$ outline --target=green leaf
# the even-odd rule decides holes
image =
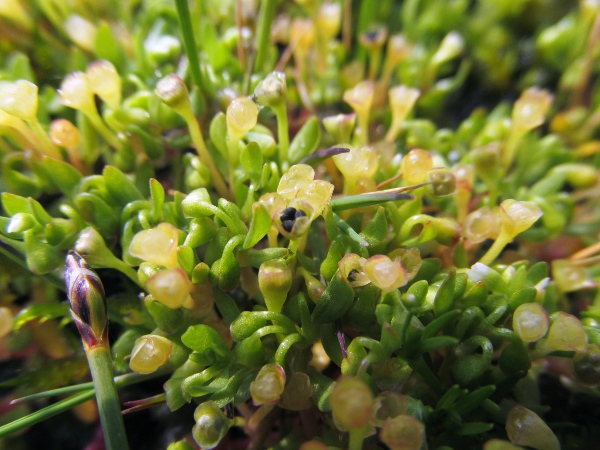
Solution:
[[[412,199],[412,195],[397,193],[371,193],[367,194],[364,194],[332,198],[330,202],[333,211],[337,212],[345,210],[385,203],[393,201]]]
[[[321,324],[334,321],[342,317],[352,306],[355,294],[353,289],[346,281],[342,279],[342,275],[338,271],[329,284],[321,297],[311,315],[313,322],[317,324]]]
[[[43,157],[43,165],[49,177],[62,193],[66,196],[70,198],[75,187],[81,181],[82,177],[78,170],[74,168],[71,164],[49,157]]]
[[[317,118],[313,116],[314,117],[309,118],[298,132],[291,143],[288,152],[290,162],[294,164],[315,151],[321,139],[321,131],[319,122]]]
[[[435,315],[439,317],[441,315],[450,309],[453,303],[454,297],[455,286],[456,278],[456,271],[452,270],[448,275],[441,285],[436,294],[434,302],[434,309]]]
[[[492,430],[494,423],[476,422],[472,422],[470,423],[466,423],[461,425],[455,432],[457,434],[463,436],[467,436],[485,433]]]
[[[455,310],[449,311],[438,317],[428,324],[422,331],[421,339],[424,340],[431,337],[436,336],[445,326],[451,322],[460,315],[461,311],[457,309]]]
[[[209,133],[210,138],[212,143],[223,156],[227,158],[228,154],[227,135],[227,130],[226,117],[224,113],[220,112],[212,119],[210,124]]]
[[[249,231],[244,241],[242,249],[247,250],[253,247],[264,237],[265,237],[271,227],[272,222],[271,217],[266,209],[262,204],[258,203],[255,208],[254,208]]]
[[[117,201],[120,206],[124,206],[132,201],[141,200],[145,200],[143,196],[136,187],[134,183],[118,169],[113,166],[106,166],[103,171],[106,187],[112,198]]]
[[[123,48],[120,42],[115,35],[108,23],[102,22],[97,30],[95,45],[96,55],[98,58],[107,60],[114,64],[117,67],[122,67],[125,60],[125,56]]]
[[[419,344],[419,353],[427,353],[441,348],[448,347],[458,344],[459,340],[453,337],[449,336],[434,336],[436,337],[431,337],[424,340]]]
[[[263,164],[263,156],[261,150],[259,146],[256,142],[251,142],[243,148],[240,155],[240,162],[246,173],[247,174],[255,174],[260,175],[262,170]]]
[[[13,326],[13,330],[18,330],[30,322],[36,320],[42,321],[59,318],[70,318],[70,308],[67,302],[57,303],[45,302],[47,303],[36,303],[21,310],[14,319]]]
[[[388,223],[386,217],[385,210],[383,207],[379,207],[375,215],[365,228],[360,234],[370,245],[374,246],[378,245],[383,242],[388,234]]]
[[[28,202],[27,198],[17,195],[6,192],[2,193],[2,204],[4,209],[9,216],[13,216],[18,213],[31,213]]]
[[[207,325],[200,324],[198,325],[190,326],[181,338],[184,345],[198,353],[206,362],[205,365],[211,365],[218,361],[226,360],[230,354],[230,350],[223,340],[219,335],[215,329]]]
[[[36,274],[46,274],[56,269],[62,265],[63,257],[53,248],[36,237],[32,230],[28,230],[25,234],[25,247],[27,258],[27,263],[30,270]]]
[[[184,395],[182,387],[183,380],[186,379],[183,377],[173,377],[168,380],[163,386],[166,394],[167,405],[172,412],[184,406],[187,401]]]

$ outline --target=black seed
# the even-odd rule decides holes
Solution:
[[[292,229],[294,224],[294,220],[283,220],[282,222],[282,226],[285,231],[290,232],[291,232]]]
[[[294,218],[297,219],[300,217],[306,217],[306,213],[304,211],[300,210],[296,210],[295,213]]]
[[[349,273],[347,277],[347,280],[351,282],[354,281],[355,281],[355,276],[360,272],[356,269],[352,269]]]
[[[295,215],[298,211],[296,209],[292,207],[288,207],[283,210],[280,216],[280,219],[282,222],[288,220],[293,220],[295,219]]]

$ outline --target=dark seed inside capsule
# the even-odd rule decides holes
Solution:
[[[351,282],[354,281],[356,276],[359,272],[357,269],[353,269],[348,273],[347,280]]]
[[[301,217],[305,217],[306,213],[303,211],[292,207],[288,207],[283,210],[280,216],[280,219],[282,224],[282,228],[287,232],[291,232],[294,223],[297,218]]]

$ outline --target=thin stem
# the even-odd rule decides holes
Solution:
[[[93,348],[86,352],[94,384],[97,394],[97,400],[104,436],[105,445],[107,450],[124,450],[128,449],[127,437],[124,424],[118,395],[113,378],[113,368],[109,346],[101,345]]]
[[[286,172],[288,167],[289,145],[289,135],[287,111],[287,107],[285,103],[273,109],[277,119],[279,153],[279,161],[282,172]]]
[[[488,266],[495,260],[502,251],[506,245],[512,240],[509,238],[501,231],[497,239],[480,260],[479,262]]]
[[[83,111],[84,115],[88,118],[92,125],[96,130],[115,150],[120,151],[123,149],[123,143],[119,139],[105,124],[98,113],[94,111],[89,112],[87,111]]]
[[[35,119],[28,121],[29,126],[30,126],[40,141],[43,149],[44,154],[57,159],[64,160],[60,152],[56,146],[52,142],[48,136],[46,132],[42,127],[36,117]]]
[[[189,66],[192,77],[195,83],[201,90],[205,91],[205,87],[203,83],[200,68],[200,64],[198,56],[198,52],[194,36],[189,7],[187,0],[175,0],[179,21],[180,23],[185,50],[189,61]]]
[[[354,428],[349,431],[349,450],[361,450],[363,446],[363,442],[366,435],[367,430],[368,426],[366,425],[359,428]]]
[[[343,7],[343,13],[342,36],[343,44],[346,50],[350,50],[352,39],[352,0],[344,0]]]
[[[262,0],[258,20],[255,45],[256,51],[256,56],[253,62],[254,67],[251,65],[248,66],[251,73],[255,67],[260,73],[263,70],[270,39],[271,26],[275,15],[275,10],[276,4],[275,0]]]

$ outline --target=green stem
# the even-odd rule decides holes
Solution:
[[[203,83],[200,68],[200,64],[198,56],[198,52],[194,36],[188,0],[175,0],[178,16],[181,28],[185,51],[188,58],[190,71],[195,83],[201,90],[205,91],[205,87]]]
[[[101,345],[90,349],[86,352],[95,388],[97,392],[97,402],[104,435],[105,444],[107,450],[128,450],[127,438],[117,391],[113,378],[113,367],[110,352],[110,347]]]
[[[367,430],[368,426],[366,425],[359,428],[354,428],[349,431],[349,443],[348,450],[361,450],[363,446],[363,442],[366,435]]]
[[[498,237],[479,262],[488,266],[495,260],[502,251],[506,245],[512,240],[501,231]]]
[[[256,49],[256,57],[254,60],[254,67],[260,72],[263,70],[270,39],[271,27],[275,14],[276,0],[262,0],[258,20],[255,45]],[[249,64],[250,74],[253,70],[252,64]]]
[[[287,107],[285,103],[273,109],[276,115],[278,136],[279,154],[279,161],[282,172],[286,172],[288,167],[289,145],[289,135],[287,111]]]
[[[275,362],[283,368],[285,363],[285,358],[288,351],[293,345],[299,342],[303,339],[301,335],[297,333],[289,335],[283,339],[278,348],[275,354]]]
[[[29,126],[30,126],[40,141],[43,149],[43,153],[54,158],[61,160],[64,160],[60,152],[56,146],[52,142],[45,131],[42,127],[37,118],[33,120],[28,121]]]
[[[105,124],[98,113],[94,111],[93,112],[83,111],[84,115],[88,118],[92,125],[96,130],[115,150],[119,151],[123,150],[123,143],[119,139]]]

